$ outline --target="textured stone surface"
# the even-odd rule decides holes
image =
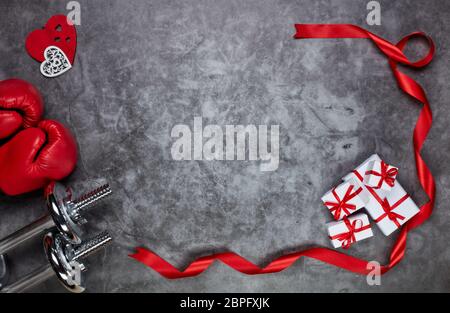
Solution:
[[[89,291],[237,292],[370,291],[450,291],[449,213],[450,181],[448,115],[450,111],[449,68],[450,1],[381,1],[382,25],[368,27],[365,22],[367,1],[193,1],[101,1],[81,1],[82,25],[78,27],[78,48],[74,68],[57,79],[45,79],[39,72],[39,64],[28,56],[23,47],[27,33],[43,25],[51,15],[65,12],[65,1],[0,1],[0,79],[19,77],[34,83],[43,93],[46,103],[46,116],[65,122],[76,134],[80,149],[80,161],[76,171],[65,183],[81,187],[109,180],[115,192],[111,200],[91,214],[90,233],[107,228],[114,234],[115,243],[104,252],[90,258],[86,278]],[[394,42],[411,31],[423,30],[437,42],[437,54],[431,66],[411,73],[426,89],[436,118],[424,154],[436,179],[438,190],[435,212],[428,222],[410,235],[405,260],[383,278],[381,286],[369,287],[364,278],[312,260],[301,260],[284,272],[272,275],[248,277],[217,263],[200,277],[173,281],[166,280],[153,271],[127,257],[135,246],[147,246],[178,267],[183,267],[197,257],[215,252],[232,250],[261,265],[284,253],[314,245],[329,245],[324,224],[332,219],[320,202],[320,196],[356,165],[375,151],[389,162],[400,166],[399,180],[420,204],[426,201],[415,174],[411,135],[420,107],[397,89],[386,60],[371,43],[365,40],[293,40],[293,23],[354,23],[367,28]],[[192,124],[194,116],[203,116],[205,124],[280,124],[280,165],[277,171],[264,173],[252,162],[172,161],[170,130],[177,123]],[[42,196],[36,193],[16,198],[1,196],[0,237],[7,234],[44,213]],[[375,228],[375,237],[351,247],[350,254],[385,263],[395,236],[385,237]],[[13,278],[45,262],[37,240],[11,255]],[[33,290],[49,292],[62,290],[55,278]],[[407,52],[414,58],[424,53],[423,43],[418,42]]]

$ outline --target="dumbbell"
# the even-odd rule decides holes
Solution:
[[[43,240],[44,250],[49,263],[35,270],[24,277],[0,290],[1,293],[20,293],[43,282],[56,275],[60,282],[70,291],[76,293],[82,293],[85,289],[82,278],[82,273],[87,270],[81,260],[82,260],[98,251],[113,240],[107,232],[101,233],[93,238],[79,244],[75,245],[71,243],[55,228],[45,235]]]
[[[48,214],[1,240],[0,241],[0,259],[6,253],[19,245],[43,232],[44,231],[56,226],[62,235],[70,242],[74,244],[80,244],[82,232],[80,226],[87,222],[82,215],[87,209],[91,207],[100,200],[111,194],[112,192],[108,184],[102,186],[74,200],[72,198],[72,192],[59,183],[55,183],[47,196],[46,202],[48,210]]]
[[[0,255],[0,290],[5,285],[8,280],[9,273],[7,269],[7,266],[5,257],[2,255]]]

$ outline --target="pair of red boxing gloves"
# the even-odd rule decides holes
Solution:
[[[77,146],[74,138],[69,131],[61,124],[55,121],[42,119],[44,108],[43,100],[38,90],[28,82],[18,79],[0,80],[0,191],[8,195],[17,195],[44,188],[53,181],[60,180],[67,176],[74,170],[77,160]]]

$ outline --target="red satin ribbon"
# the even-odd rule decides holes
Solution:
[[[338,234],[333,236],[329,236],[330,240],[334,240],[336,239],[343,242],[342,244],[342,248],[347,249],[356,241],[355,233],[370,229],[370,224],[364,226],[362,220],[358,219],[357,219],[352,222],[350,222],[348,218],[344,216],[343,221],[347,227],[348,231],[343,233]],[[357,222],[360,222],[361,226],[357,227]]]
[[[356,206],[347,202],[351,200],[352,199],[362,191],[362,188],[358,188],[354,193],[352,193],[353,187],[353,185],[350,185],[346,192],[344,196],[341,201],[339,196],[336,192],[336,188],[332,188],[332,193],[336,200],[336,202],[325,202],[324,204],[329,207],[331,206],[330,211],[332,214],[334,211],[334,216],[335,220],[339,220],[342,211],[346,214],[344,215],[349,215],[352,213],[349,211],[355,210]]]
[[[418,178],[424,190],[429,197],[429,201],[422,206],[419,213],[406,223],[402,229],[391,251],[389,263],[380,269],[383,275],[401,261],[405,253],[407,237],[408,232],[426,221],[432,213],[435,199],[435,183],[431,173],[420,154],[422,147],[432,125],[432,112],[424,91],[420,85],[410,77],[398,70],[397,64],[400,63],[410,67],[419,68],[426,66],[432,60],[435,49],[432,39],[422,32],[415,32],[405,37],[395,45],[374,34],[355,25],[343,24],[326,25],[322,24],[295,24],[297,32],[293,38],[299,39],[336,38],[363,38],[370,39],[387,57],[391,68],[400,88],[408,95],[420,102],[423,106],[414,130],[413,137],[414,153]],[[264,267],[260,267],[232,252],[209,255],[198,259],[190,264],[185,270],[179,270],[151,251],[144,248],[137,248],[137,252],[129,256],[150,267],[165,277],[173,279],[194,276],[198,275],[207,269],[215,260],[219,260],[239,272],[251,275],[272,273],[281,271],[287,268],[303,256],[313,258],[349,271],[365,275],[369,273],[368,261],[353,257],[331,249],[319,247],[297,252],[282,256]],[[425,38],[428,42],[430,49],[427,55],[422,59],[416,62],[410,61],[402,52],[408,41],[415,37]]]
[[[371,170],[366,172],[365,174],[368,175],[380,176],[380,179],[377,186],[372,188],[379,189],[380,189],[384,181],[385,183],[391,187],[393,187],[395,183],[395,178],[398,173],[398,169],[393,167],[389,169],[389,165],[387,164],[383,161],[381,161],[381,163],[380,168],[381,166],[380,172],[375,171]]]

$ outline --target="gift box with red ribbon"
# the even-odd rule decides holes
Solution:
[[[398,172],[398,168],[388,164],[383,161],[374,160],[370,161],[364,174],[364,184],[371,187],[375,189],[379,189],[387,191],[390,191],[394,185]]]
[[[365,208],[371,217],[377,224],[384,235],[388,236],[419,212],[419,209],[397,180],[394,181],[394,184],[390,191],[375,188],[364,183],[364,176],[372,162],[383,162],[377,154],[374,154],[365,161],[353,171],[344,177],[344,181],[356,181],[362,189],[359,197],[363,200]]]
[[[361,213],[360,214],[356,214],[349,217],[345,217],[340,221],[331,222],[327,224],[329,237],[334,247],[337,248],[341,247],[347,249],[354,243],[358,241],[372,237],[373,234],[367,214]]]
[[[364,207],[364,201],[358,196],[362,191],[362,189],[354,179],[348,180],[335,187],[329,191],[321,198],[324,203],[332,214],[335,220],[340,220],[349,215]]]
[[[367,210],[379,208],[379,202],[371,195],[374,193],[383,200],[385,198],[387,191],[380,189],[374,189],[364,184],[364,175],[368,168],[369,164],[373,161],[382,161],[380,157],[376,153],[371,156],[357,167],[357,168],[343,178],[344,181],[355,181],[362,190],[359,196],[364,204],[364,206]],[[368,190],[371,188],[371,191]]]
[[[359,182],[363,183],[364,181],[364,176],[367,171],[368,171],[370,163],[374,161],[376,161],[381,162],[382,160],[377,154],[373,154],[367,159],[363,162],[355,169],[343,177],[343,181],[347,181],[353,178],[358,180]]]
[[[378,206],[367,210],[370,215],[384,235],[388,236],[403,225],[420,211],[417,205],[405,191],[398,181],[396,181],[390,192],[386,194],[386,198],[383,199],[379,197],[374,192],[372,195],[380,205]]]

